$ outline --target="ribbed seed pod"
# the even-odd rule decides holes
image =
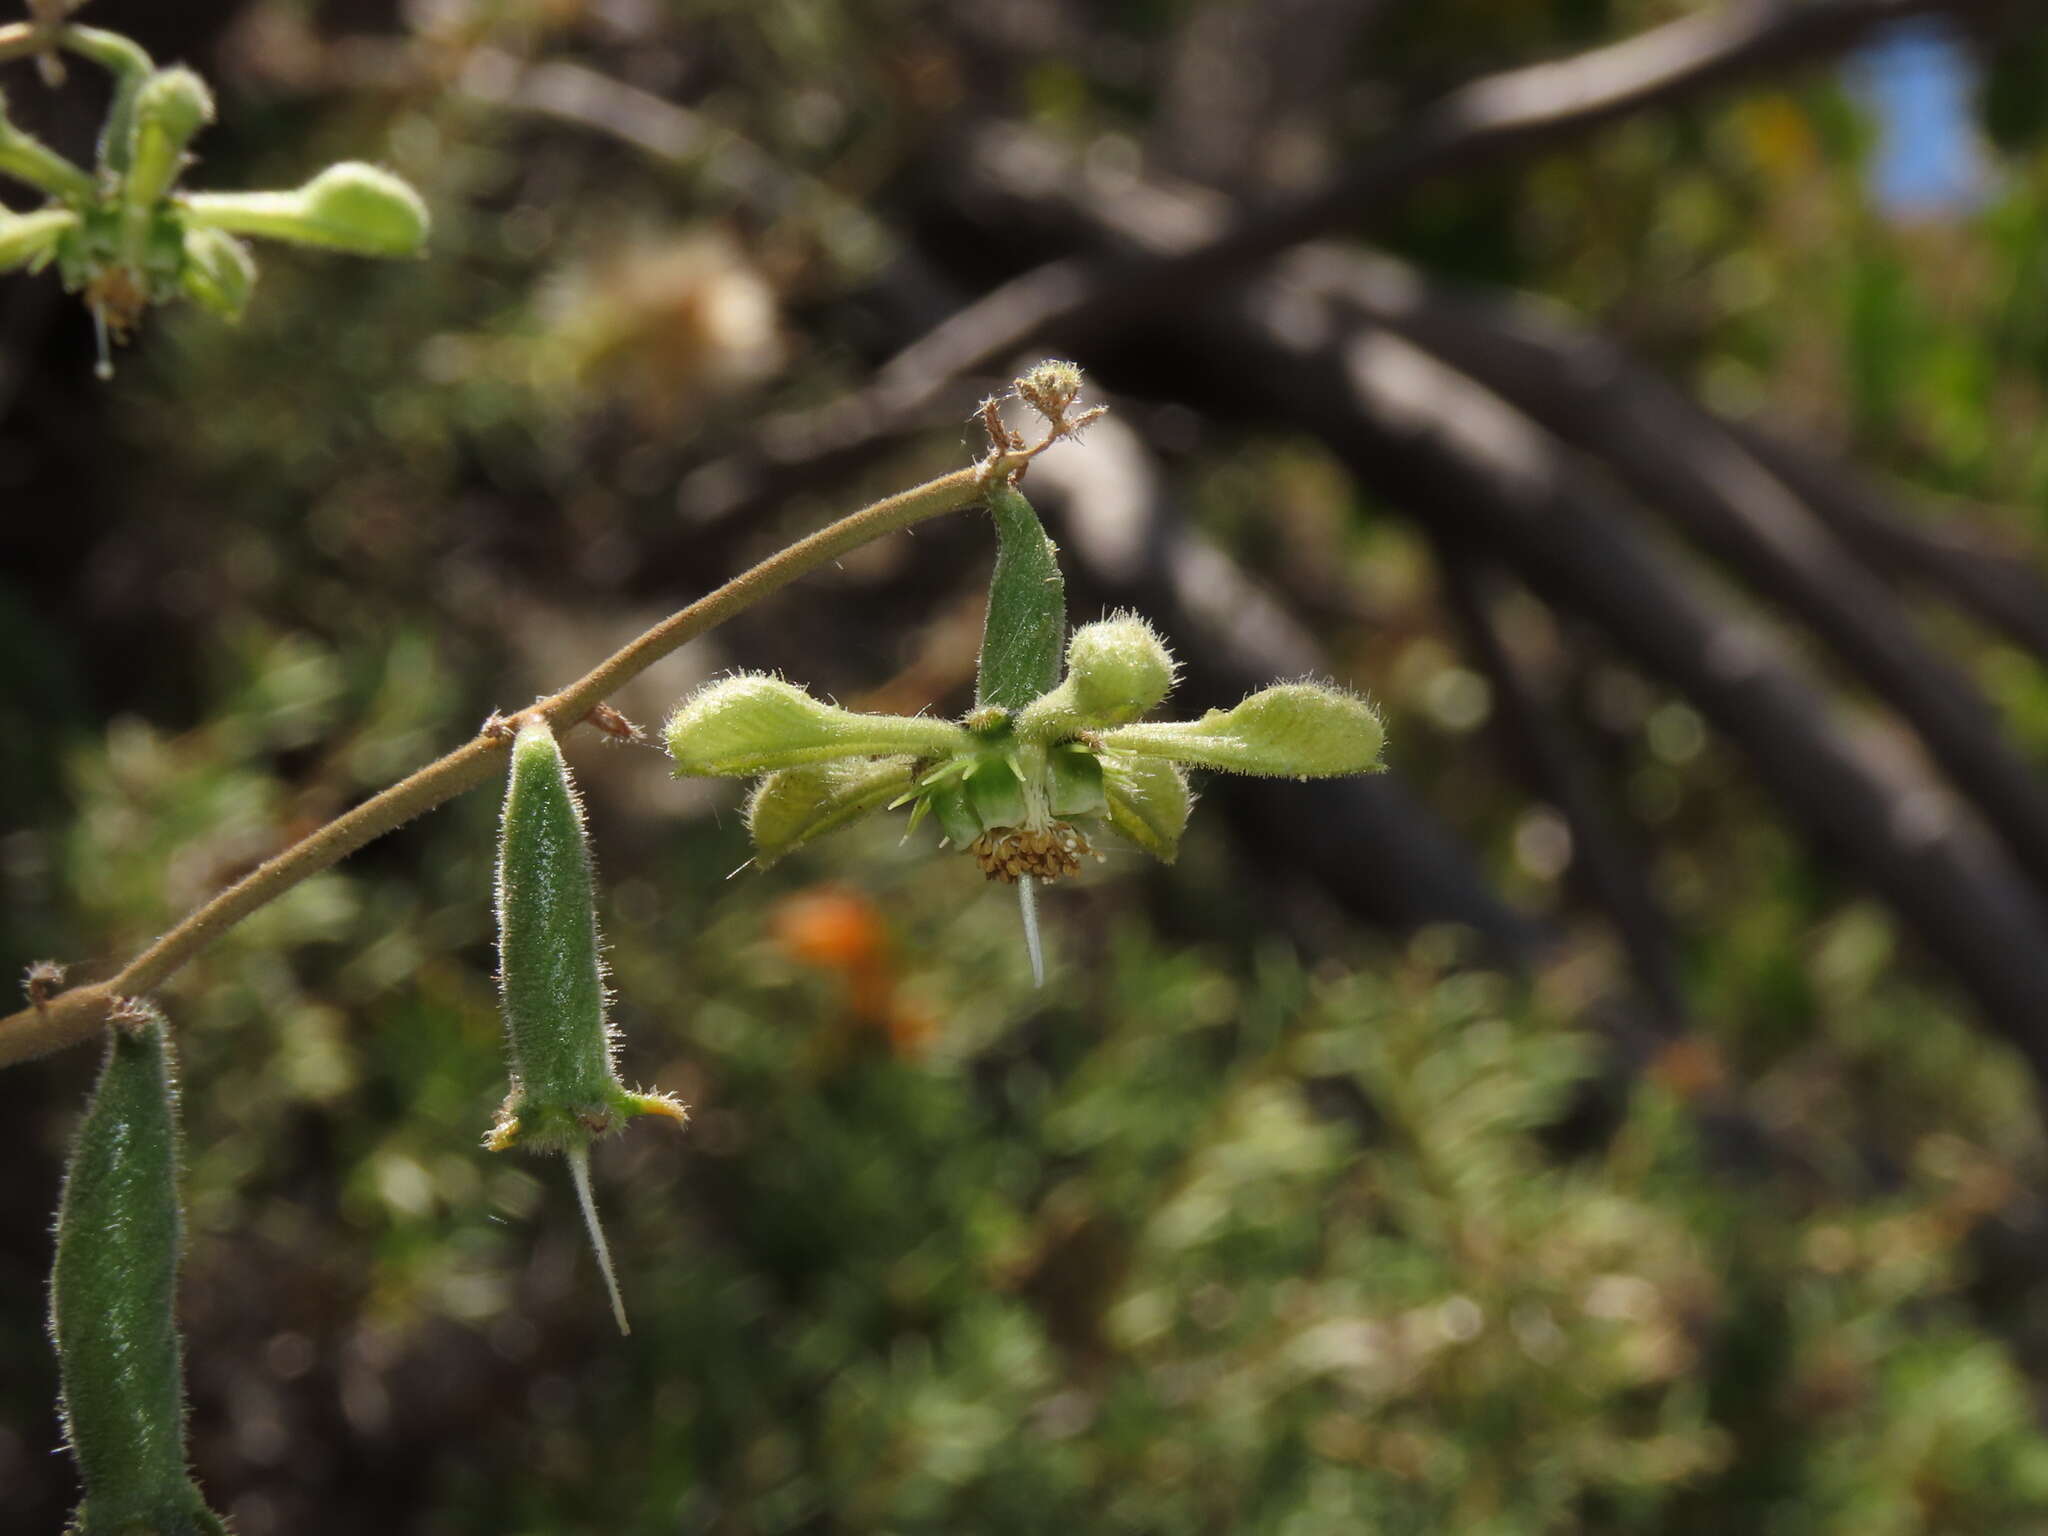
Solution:
[[[1021,710],[1058,684],[1066,621],[1064,583],[1057,561],[1057,548],[1045,533],[1033,508],[1013,484],[995,483],[984,493],[998,534],[998,552],[992,576],[977,678],[977,706]]]
[[[71,1527],[75,1536],[221,1536],[226,1529],[189,1478],[185,1450],[185,1406],[174,1302],[182,1226],[178,1194],[179,1142],[170,1052],[162,1015],[146,1002],[129,1000],[114,1015],[102,1071],[74,1143],[60,1203],[51,1296],[51,1331],[59,1355],[62,1421],[86,1491]]]
[[[542,722],[523,726],[514,743],[499,846],[496,893],[502,997],[514,1082],[486,1144],[493,1151],[517,1144],[566,1156],[621,1332],[630,1332],[591,1195],[588,1168],[588,1146],[637,1115],[651,1113],[685,1121],[688,1112],[671,1098],[626,1090],[614,1068],[615,1042],[607,1017],[592,868],[581,807],[552,731]]]

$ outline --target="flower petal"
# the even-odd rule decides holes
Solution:
[[[1377,713],[1364,698],[1327,684],[1293,683],[1271,687],[1251,695],[1230,710],[1212,710],[1197,721],[1132,725],[1103,732],[1098,741],[1104,751],[1161,758],[1180,763],[1238,773],[1301,778],[1335,776],[1380,770],[1384,732]]]
[[[806,765],[778,771],[762,779],[749,798],[745,817],[757,851],[756,862],[763,867],[804,843],[860,820],[889,803],[911,785],[914,760],[907,756],[877,761]]]
[[[666,727],[667,744],[680,774],[746,776],[800,765],[854,757],[937,757],[957,751],[972,741],[958,724],[934,718],[859,714],[822,703],[798,687],[766,674],[739,674],[703,688],[675,710]]]

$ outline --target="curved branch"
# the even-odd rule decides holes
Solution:
[[[1860,874],[1971,993],[1989,1021],[2019,1049],[2044,1083],[2048,1074],[2048,910],[1996,840],[1908,754],[1891,753],[1837,721],[1826,693],[1809,679],[1774,633],[1713,602],[1647,541],[1600,483],[1529,419],[1440,360],[1348,314],[1340,297],[1275,284],[1184,334],[1205,356],[1187,376],[1198,391],[1204,378],[1218,407],[1250,411],[1318,435],[1378,494],[1422,520],[1476,538],[1549,601],[1588,616],[1626,655],[1685,695],[1739,749],[1808,837]]]
[[[1187,305],[1317,236],[1383,221],[1412,193],[1437,178],[1528,155],[1638,111],[1691,99],[1737,77],[1833,56],[1885,25],[1924,14],[1991,19],[2020,9],[2013,0],[1736,0],[1715,11],[1686,17],[1578,56],[1502,71],[1455,88],[1323,186],[1227,222],[1222,209],[1177,220],[1166,239],[1113,241],[1121,255],[1056,260],[1006,281],[892,358],[861,397],[862,419],[885,429],[897,412],[916,412],[959,373],[992,367],[1007,354],[1056,330],[1070,333]],[[1097,237],[1119,228],[1111,207],[1146,191],[1121,183],[1099,189]],[[1028,135],[1012,133],[1007,144],[970,146],[969,158],[1044,156]]]
[[[151,991],[250,914],[366,844],[491,778],[509,737],[494,719],[478,736],[300,840],[204,904],[104,982],[76,987],[0,1020],[0,1067],[78,1043],[101,1029],[118,998]],[[1022,455],[996,457],[876,503],[784,549],[651,628],[561,691],[520,712],[522,718],[544,717],[559,734],[580,723],[609,694],[672,651],[840,555],[885,534],[958,508],[973,498],[987,477],[1007,472]]]

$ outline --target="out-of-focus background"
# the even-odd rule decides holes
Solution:
[[[0,971],[52,956],[96,977],[234,875],[825,517],[969,461],[972,405],[1041,355],[1078,359],[1114,415],[1030,478],[1065,553],[1078,618],[1134,604],[1175,642],[1188,714],[1278,676],[1334,676],[1384,704],[1393,772],[1314,786],[1211,779],[1176,867],[1124,854],[1044,898],[1054,969],[1033,992],[1009,894],[886,819],[749,872],[734,786],[671,782],[655,752],[572,737],[593,820],[627,1073],[695,1103],[687,1133],[645,1124],[601,1149],[597,1180],[636,1333],[615,1337],[560,1166],[477,1148],[503,1090],[488,902],[494,795],[479,792],[390,837],[251,920],[167,989],[186,1072],[190,1249],[184,1286],[196,1474],[243,1536],[368,1532],[2015,1532],[2048,1528],[2048,1230],[2040,1101],[2048,1048],[2048,25],[2028,0],[1147,0],[412,0],[96,1],[86,13],[218,85],[194,186],[288,186],[337,157],[379,159],[422,187],[437,223],[430,260],[390,265],[271,250],[246,323],[158,312],[98,384],[85,312],[48,277],[0,280]],[[858,708],[957,711],[968,697],[991,539],[972,513],[866,549],[666,662],[615,702],[644,724],[721,668],[774,668]],[[0,1530],[56,1532],[72,1498],[40,1301],[62,1153],[96,1055],[85,1048],[0,1075]],[[3,82],[16,119],[87,154],[104,86],[82,67],[56,92],[19,66]]]

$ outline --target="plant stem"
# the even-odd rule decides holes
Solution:
[[[100,1030],[117,998],[149,993],[247,916],[369,842],[499,774],[512,734],[495,721],[470,741],[299,840],[186,917],[107,981],[71,989],[0,1020],[0,1068],[83,1041]],[[785,548],[657,624],[558,693],[518,713],[519,720],[545,719],[558,736],[573,728],[605,697],[671,652],[853,548],[924,520],[974,503],[988,482],[1006,478],[1029,454],[1003,454],[872,504]]]

